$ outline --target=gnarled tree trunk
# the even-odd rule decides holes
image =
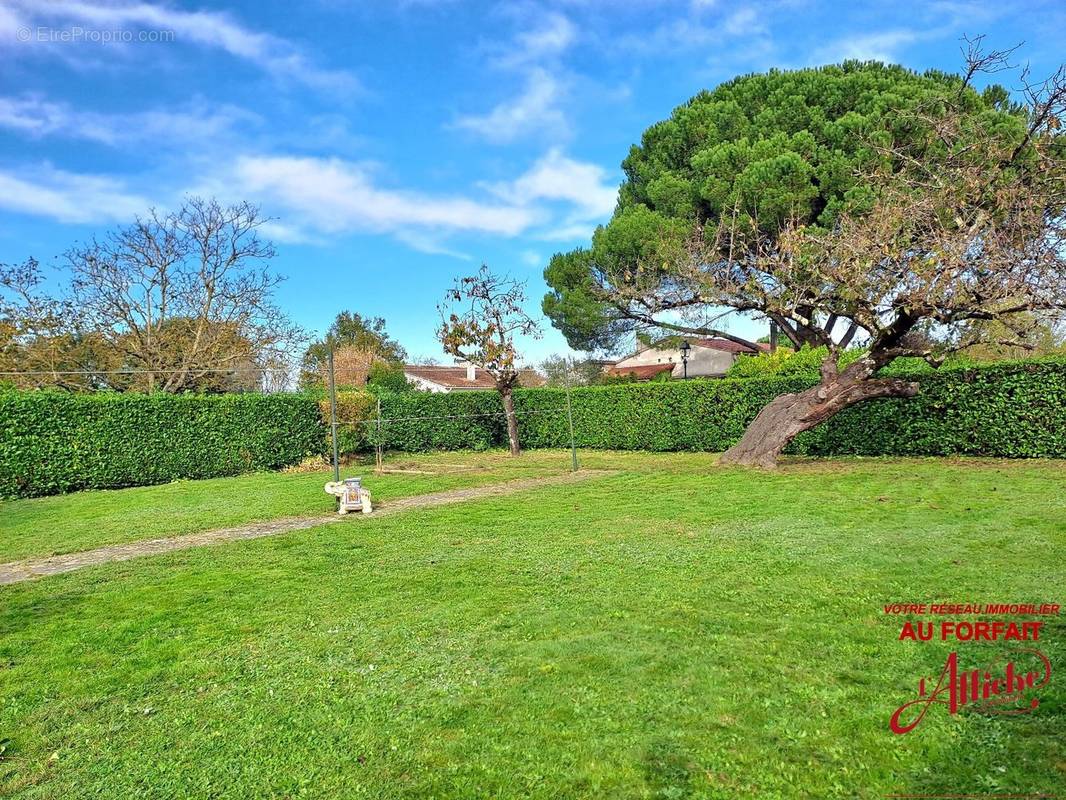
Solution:
[[[499,391],[501,395],[506,420],[510,453],[513,457],[520,455],[520,450],[517,421],[514,408],[513,400],[512,387],[508,385],[499,387]]]
[[[868,399],[884,397],[908,397],[917,394],[918,384],[900,379],[872,377],[880,365],[879,359],[867,357],[850,365],[842,371],[838,371],[835,356],[822,365],[822,376],[819,384],[802,392],[786,394],[775,399],[762,409],[745,431],[741,439],[721,456],[720,464],[750,466],[771,469],[776,467],[778,458],[785,447],[800,433],[816,426],[844,409]]]

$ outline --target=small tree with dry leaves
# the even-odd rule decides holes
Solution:
[[[444,305],[439,306],[442,321],[437,336],[447,353],[482,368],[492,376],[501,398],[507,425],[510,453],[516,456],[520,453],[519,434],[513,402],[513,390],[519,381],[518,356],[514,340],[517,335],[540,337],[539,324],[525,312],[522,305],[525,300],[524,283],[513,279],[492,274],[484,264],[476,275],[457,279],[454,287],[447,292]]]

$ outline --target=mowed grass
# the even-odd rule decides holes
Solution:
[[[885,617],[880,607],[894,601],[1062,602],[1066,575],[1066,466],[1040,462],[862,461],[794,462],[775,475],[718,469],[710,456],[588,454],[589,466],[615,466],[624,472],[575,485],[121,563],[0,589],[0,737],[12,740],[0,765],[0,795],[30,798],[376,797],[879,798],[887,794],[1056,794],[1066,785],[1066,685],[1056,673],[1030,716],[998,716],[933,707],[914,733],[896,737],[887,728],[892,710],[915,695],[919,677],[938,675],[952,644],[898,642],[900,619]],[[1047,619],[1039,645],[1058,670],[1066,661],[1066,627],[1060,617]],[[960,644],[960,665],[986,666],[1003,644]]]
[[[190,533],[282,517],[328,515],[335,509],[334,499],[322,490],[325,483],[333,479],[329,469],[306,472],[256,473],[229,478],[176,482],[162,485],[114,490],[81,492],[68,495],[0,502],[0,562],[80,551],[113,544]],[[560,473],[569,468],[569,455],[541,453],[515,462],[499,452],[390,457],[386,468],[408,472],[375,474],[372,464],[345,465],[342,477],[362,475],[376,502],[429,492],[482,485],[512,479]]]

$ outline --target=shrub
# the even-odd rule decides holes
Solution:
[[[960,364],[934,371],[919,365],[908,377],[921,383],[920,395],[909,399],[894,398],[872,401],[846,410],[824,424],[799,436],[792,451],[815,455],[845,454],[868,455],[964,455],[1014,457],[1066,457],[1066,359],[1005,362],[979,366]],[[908,365],[892,364],[891,371],[901,373]]]
[[[369,392],[361,390],[341,390],[336,392],[338,428],[338,449],[343,456],[367,451],[373,447],[372,432],[372,422],[377,416],[377,397]],[[329,428],[331,423],[329,394],[318,397],[318,407],[325,435],[324,453],[331,447],[329,440]]]
[[[367,389],[377,392],[382,391],[401,392],[413,390],[412,384],[406,377],[402,364],[382,362],[376,362],[370,368],[367,381]]]
[[[806,345],[797,351],[780,348],[774,352],[755,355],[740,355],[727,372],[726,377],[731,378],[777,377],[809,376],[817,378],[820,372],[820,366],[828,352],[826,347],[812,348]],[[863,355],[865,351],[856,347],[843,352],[837,361],[841,369],[852,363]]]
[[[0,396],[0,497],[38,496],[92,488],[110,488],[161,483],[179,479],[216,477],[292,465],[309,455],[323,452],[325,432],[314,399],[308,395],[261,395],[257,394],[189,395],[115,393],[73,394],[56,391],[1,391]]]

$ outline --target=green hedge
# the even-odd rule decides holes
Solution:
[[[0,497],[38,496],[92,488],[110,488],[161,483],[178,479],[218,477],[262,469],[273,469],[297,463],[307,456],[323,452],[327,435],[314,398],[306,395],[266,395],[73,394],[56,391],[20,392],[0,390]]]
[[[0,391],[0,497],[36,496],[85,489],[154,484],[177,479],[216,477],[295,464],[307,456],[328,452],[328,406],[319,395],[154,395]],[[815,455],[966,455],[1066,458],[1066,359],[1007,363],[913,374],[922,387],[918,397],[870,401],[850,409],[796,439],[791,452]],[[576,444],[588,448],[663,451],[690,450],[721,451],[734,443],[761,408],[776,396],[814,385],[811,376],[682,381],[576,388],[571,392]],[[506,433],[499,396],[490,390],[449,394],[381,393],[382,443],[387,449],[410,451],[481,449],[505,445]],[[525,448],[569,446],[565,389],[515,390],[522,443]],[[376,417],[378,398],[366,392],[344,392],[338,397],[339,420],[363,423]],[[377,439],[376,423],[346,425],[340,432],[343,452],[369,451]]]
[[[506,442],[506,429],[500,397],[496,391],[465,391],[448,394],[419,392],[381,393],[381,411],[384,422],[382,428],[382,442],[386,449],[414,451],[473,449],[477,450],[500,446]],[[524,390],[539,394],[550,390]],[[376,438],[376,431],[371,433],[371,441]]]
[[[701,380],[628,384],[575,388],[571,394],[576,445],[584,448],[663,451],[686,450],[721,450],[737,439],[762,406],[783,392],[801,390],[811,384],[807,379],[771,380]],[[505,445],[506,431],[499,394],[491,391],[474,391],[450,394],[411,393],[382,397],[383,443],[387,449],[411,451],[442,449],[483,449]],[[522,447],[529,448],[570,446],[565,389],[543,388],[516,390],[514,397]]]
[[[1015,457],[1066,457],[1066,360],[1003,363],[909,375],[922,386],[916,398],[870,401],[845,411],[821,426],[798,437],[790,451],[815,455],[942,455],[963,454]],[[782,378],[700,380],[577,388],[571,391],[576,441],[579,447],[662,451],[691,450],[721,451],[733,444],[761,408],[776,396],[810,387],[816,381],[807,375]],[[499,397],[493,391],[430,395],[419,393],[383,396],[384,444],[389,449],[415,451],[503,446],[506,438]],[[514,392],[522,443],[527,448],[568,446],[569,438],[563,389],[527,389]]]
[[[920,384],[920,395],[909,399],[888,399],[872,401],[848,409],[821,426],[798,437],[794,451],[812,455],[854,454],[859,455],[957,455],[1066,458],[1066,361],[1060,360],[1007,362],[978,367],[961,367],[907,376]]]

